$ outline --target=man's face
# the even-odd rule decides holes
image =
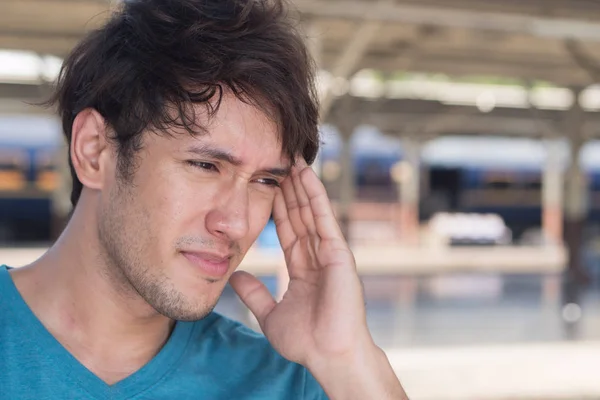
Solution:
[[[213,309],[228,279],[264,227],[270,215],[276,188],[289,170],[290,160],[283,155],[276,125],[260,111],[229,94],[225,94],[218,113],[209,121],[199,112],[200,124],[207,128],[207,133],[195,136],[182,132],[172,136],[145,133],[142,150],[138,152],[133,176],[128,181],[116,175],[102,193],[99,214],[99,236],[113,275],[123,284],[133,288],[148,303],[161,314],[176,320],[198,320]]]

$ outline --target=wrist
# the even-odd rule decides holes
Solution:
[[[376,398],[382,400],[403,400],[408,399],[383,350],[376,345],[369,337],[368,339],[358,345],[350,352],[333,356],[315,356],[307,367],[311,373],[321,385],[331,400],[347,400],[371,398]]]
[[[370,334],[367,330],[366,332],[356,336],[350,341],[341,340],[340,342],[344,342],[343,346],[325,352],[317,349],[311,353],[307,360],[307,369],[319,371],[324,370],[328,370],[329,368],[341,366],[352,367],[359,365],[371,354],[380,349],[376,345],[372,339]]]

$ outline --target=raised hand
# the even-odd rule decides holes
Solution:
[[[238,271],[231,278],[230,283],[243,301],[256,317],[265,335],[279,353],[288,359],[306,366],[325,358],[350,359],[358,347],[371,341],[367,326],[363,294],[360,280],[357,274],[354,258],[336,220],[325,189],[316,174],[301,160],[293,169],[291,176],[287,178],[277,192],[274,203],[274,220],[287,265],[290,279],[287,291],[280,302],[276,302],[262,283],[247,272]]]

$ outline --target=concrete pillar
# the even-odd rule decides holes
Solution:
[[[583,242],[583,233],[585,222],[588,212],[588,189],[587,180],[579,165],[577,157],[572,162],[566,174],[565,190],[564,231],[564,238],[569,254],[569,272],[578,278],[587,279],[587,275],[584,270],[581,264],[581,249]],[[581,149],[578,145],[577,149]]]
[[[563,212],[564,202],[563,189],[564,185],[563,168],[561,157],[561,142],[556,139],[546,140],[546,160],[543,171],[542,180],[542,229],[545,245],[559,246],[563,244]],[[545,274],[542,279],[542,304],[546,306],[545,310],[551,310],[555,313],[555,308],[560,299],[561,291],[561,274]]]
[[[419,241],[419,209],[420,187],[420,143],[412,138],[404,138],[402,144],[403,154],[402,161],[394,167],[395,169],[392,173],[397,185],[399,192],[399,224],[400,238],[403,244],[411,246],[418,245]]]
[[[358,122],[353,111],[352,98],[349,96],[344,96],[337,101],[331,116],[340,134],[341,144],[339,163],[338,190],[338,206],[336,209],[336,216],[343,234],[347,241],[351,242],[350,228],[351,222],[351,208],[355,198],[355,180],[354,163],[351,145],[351,138],[358,124]]]
[[[563,174],[560,155],[560,142],[557,140],[547,140],[546,145],[547,155],[542,178],[542,229],[545,242],[554,245],[560,245],[563,241]]]
[[[563,212],[564,202],[563,189],[564,185],[563,168],[561,157],[561,142],[556,139],[546,140],[546,160],[543,171],[542,180],[542,229],[545,245],[559,246],[563,244]],[[552,310],[554,313],[556,305],[560,301],[561,287],[561,275],[552,273],[544,275],[542,279],[542,304],[546,306],[546,310]]]
[[[351,143],[351,135],[353,131],[346,127],[342,133],[342,147],[340,155],[341,172],[340,177],[340,189],[338,215],[338,219],[344,236],[349,243],[351,240],[350,233],[351,223],[350,210],[355,198],[355,181],[354,164]]]
[[[579,101],[580,89],[573,91],[575,99],[571,108],[568,113],[566,130],[570,136],[571,159],[570,165],[566,172],[564,206],[564,239],[569,255],[568,271],[572,277],[581,282],[586,282],[589,278],[581,263],[581,249],[583,242],[583,233],[585,221],[589,210],[588,183],[585,174],[580,165],[580,155],[583,142],[583,129],[585,116]]]

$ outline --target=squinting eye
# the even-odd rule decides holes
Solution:
[[[206,162],[190,161],[187,163],[194,167],[205,170],[212,171],[218,171],[217,167],[214,164]]]
[[[261,178],[256,181],[264,185],[269,186],[275,187],[279,187],[280,185],[278,181],[274,179],[265,178]]]

